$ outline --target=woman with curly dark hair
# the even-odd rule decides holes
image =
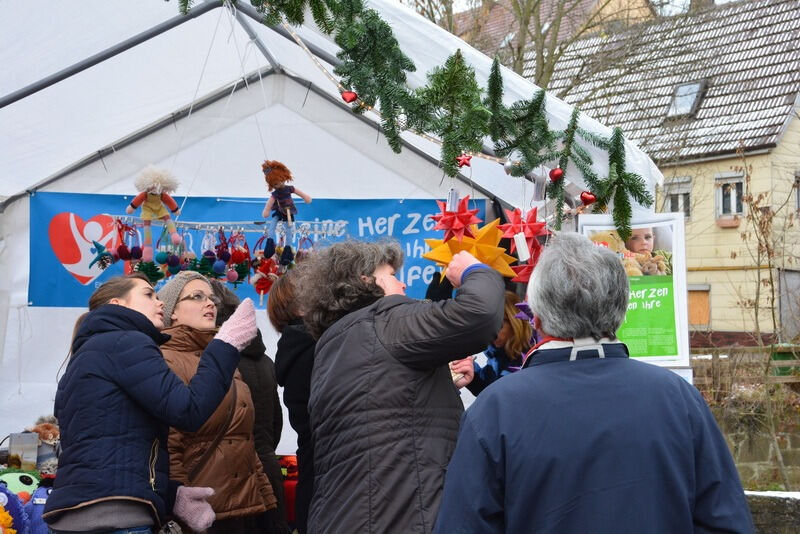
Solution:
[[[308,331],[318,339],[308,405],[314,444],[315,487],[308,522],[308,532],[344,533],[431,532],[439,506],[445,471],[455,443],[463,407],[447,365],[465,354],[478,352],[491,341],[501,326],[503,308],[503,283],[499,274],[464,251],[456,254],[445,275],[458,290],[455,298],[436,302],[418,301],[405,296],[405,286],[395,275],[404,257],[397,243],[368,243],[349,241],[318,251],[299,265],[295,282]],[[455,385],[464,386],[473,378],[471,362],[462,371],[465,375]]]

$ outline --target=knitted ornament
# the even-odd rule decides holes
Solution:
[[[164,273],[152,262],[146,261],[139,261],[134,268],[135,271],[144,273],[148,278],[152,284],[154,284],[164,277]]]
[[[33,471],[10,468],[8,469],[0,470],[0,485],[4,486],[18,497],[22,504],[28,502],[39,484],[41,477],[37,471]]]
[[[4,534],[26,534],[28,527],[28,517],[19,498],[10,490],[0,483],[0,531]]]
[[[51,487],[40,486],[35,492],[30,501],[24,505],[24,509],[28,517],[29,523],[29,530],[30,534],[49,534],[50,530],[42,517],[47,500],[52,491]]]
[[[283,266],[288,266],[293,262],[294,258],[294,254],[291,247],[287,245],[284,247],[280,257],[280,264]]]
[[[169,256],[169,254],[165,251],[159,251],[155,256],[154,260],[156,264],[162,265],[166,264],[168,260]]]
[[[91,268],[96,262],[100,269],[105,270],[113,261],[113,255],[107,250],[105,246],[96,241],[93,241],[94,248],[96,252],[94,259],[90,262],[88,267]]]
[[[223,274],[225,271],[227,263],[222,259],[220,259],[215,262],[214,263],[212,268],[213,272],[219,275]]]
[[[131,251],[124,242],[118,246],[116,251],[119,258],[126,261],[131,259]]]
[[[271,258],[276,252],[276,248],[275,241],[271,238],[267,238],[266,243],[264,247],[264,258]]]

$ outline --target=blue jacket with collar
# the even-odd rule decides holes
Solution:
[[[571,362],[572,347],[538,350],[529,357],[523,369],[490,385],[463,416],[457,445],[448,468],[443,498],[435,533],[564,533],[581,532],[604,533],[753,532],[752,520],[733,460],[713,417],[698,390],[671,371],[628,358],[627,348],[621,343],[602,344],[605,358],[599,358],[598,350],[581,350]]]
[[[53,491],[47,501],[43,517],[50,523],[63,513],[102,501],[121,499],[148,504],[158,526],[171,509],[176,487],[170,489],[167,438],[170,426],[194,432],[209,418],[228,390],[240,355],[233,346],[218,340],[211,341],[202,357],[198,371],[188,386],[169,369],[158,347],[170,338],[158,331],[149,319],[137,311],[109,303],[87,314],[77,332],[72,347],[72,357],[59,384],[55,400],[55,413],[60,425],[62,452]]]

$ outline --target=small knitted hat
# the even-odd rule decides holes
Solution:
[[[183,289],[188,282],[198,279],[208,282],[206,277],[194,271],[182,271],[171,278],[157,293],[157,297],[164,303],[163,309],[164,319],[163,317],[164,328],[171,327],[171,316],[178,301],[180,295]]]

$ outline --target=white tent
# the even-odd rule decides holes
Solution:
[[[0,178],[0,385],[0,437],[23,428],[51,410],[58,367],[65,358],[73,324],[82,309],[28,306],[30,220],[29,195],[37,191],[130,194],[133,178],[148,162],[171,169],[183,182],[176,195],[205,196],[233,195],[263,199],[266,193],[256,165],[267,156],[286,162],[306,191],[316,198],[444,198],[451,187],[479,198],[495,197],[507,206],[531,207],[533,187],[507,175],[499,163],[473,157],[471,169],[456,180],[442,178],[438,144],[406,132],[402,154],[393,153],[380,133],[375,115],[356,116],[341,100],[338,88],[319,67],[332,71],[337,46],[310,23],[293,30],[309,50],[299,46],[287,30],[260,25],[256,11],[242,1],[234,8],[219,1],[199,3],[188,17],[178,16],[176,3],[93,0],[54,2],[7,0],[0,4]],[[401,47],[418,69],[407,78],[411,88],[426,83],[425,75],[459,48],[485,87],[492,60],[400,4],[387,0],[368,1],[392,27]],[[643,177],[652,190],[662,175],[647,156],[630,143],[626,147],[627,167]],[[507,102],[532,97],[537,87],[508,70],[504,74]],[[548,96],[547,107],[552,128],[564,129],[572,109],[568,105]],[[259,319],[270,354],[274,354],[276,335],[262,315]],[[608,136],[610,129],[584,116],[581,127]],[[603,153],[587,145],[600,175],[608,166]],[[294,437],[288,425],[278,452],[292,453]]]

